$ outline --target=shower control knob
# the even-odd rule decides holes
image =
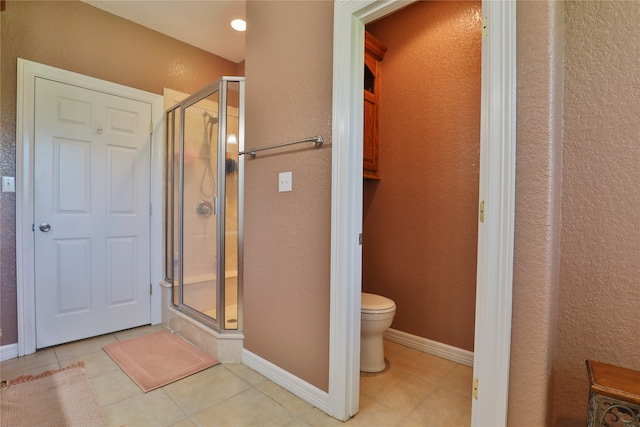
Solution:
[[[210,216],[213,212],[213,206],[210,202],[206,201],[200,201],[196,207],[196,211],[198,215],[206,216]]]

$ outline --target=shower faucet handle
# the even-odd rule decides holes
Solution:
[[[196,213],[199,215],[207,216],[207,217],[214,213],[214,209],[212,203],[208,201],[200,201],[196,207]]]

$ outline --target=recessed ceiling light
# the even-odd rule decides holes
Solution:
[[[242,31],[240,32],[246,31],[246,23],[244,20],[240,19],[234,19],[231,23],[231,27],[237,31]]]

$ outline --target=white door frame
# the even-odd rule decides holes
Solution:
[[[131,99],[150,104],[152,109],[151,114],[154,129],[151,142],[151,201],[154,213],[150,220],[150,277],[152,285],[151,306],[151,323],[156,324],[161,322],[161,290],[159,284],[162,278],[162,234],[163,150],[164,130],[162,96],[34,62],[18,58],[17,88],[16,135],[16,176],[17,180],[16,209],[17,306],[18,328],[18,357],[36,352],[34,236],[32,228],[34,219],[34,192],[33,185],[34,163],[34,112],[35,78],[39,77]]]
[[[507,413],[510,353],[515,177],[516,58],[515,2],[482,0],[482,14],[488,24],[483,36],[482,54],[480,170],[480,201],[484,201],[484,222],[479,222],[474,365],[474,378],[479,379],[479,397],[472,402],[472,426],[505,426]],[[333,76],[332,187],[330,361],[329,380],[329,414],[344,421],[357,412],[359,403],[359,354],[361,273],[362,254],[358,236],[362,233],[362,134],[363,120],[362,87],[364,40],[364,25],[408,5],[412,1],[336,0],[334,10]]]

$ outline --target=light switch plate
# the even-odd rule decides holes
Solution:
[[[16,178],[12,177],[3,176],[2,179],[2,192],[15,192],[15,179]]]
[[[283,172],[279,173],[279,192],[291,192],[292,190],[292,172]]]

